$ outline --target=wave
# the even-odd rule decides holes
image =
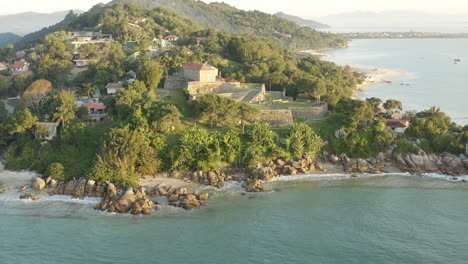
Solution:
[[[393,173],[371,174],[347,174],[343,173],[331,174],[311,174],[297,175],[281,176],[275,177],[270,181],[273,182],[301,181],[307,180],[311,181],[330,180],[343,180],[355,178],[367,178],[374,177],[395,176],[399,176],[418,177],[438,179],[448,181],[455,182],[459,182],[468,181],[468,175],[460,176],[454,176],[442,174],[432,173],[426,173],[419,175],[413,174],[406,172],[408,173]]]
[[[35,201],[24,199],[18,198],[23,194],[18,192],[10,193],[0,194],[0,202],[17,202],[28,203],[61,202],[69,203],[84,204],[91,204],[93,205],[99,203],[101,200],[101,198],[93,197],[85,197],[81,199],[73,198],[72,196],[64,195],[55,195],[51,196],[47,195],[38,195],[39,199]]]

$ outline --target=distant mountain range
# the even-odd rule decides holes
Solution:
[[[380,31],[388,31],[392,29],[399,31],[408,31],[410,30],[426,32],[430,31],[435,32],[455,33],[468,32],[468,14],[444,14],[430,13],[411,11],[396,11],[374,12],[363,12],[360,11],[356,12],[344,13],[315,18],[318,20],[329,25],[333,28],[342,28],[355,29],[361,31],[369,30]]]
[[[27,12],[23,13],[8,15],[0,15],[0,33],[9,32],[18,35],[22,36],[27,34],[55,24],[63,20],[70,10],[63,11],[46,14],[44,13]],[[74,12],[80,14],[84,11],[77,10],[73,10]]]
[[[282,12],[279,12],[275,14],[275,16],[288,20],[297,24],[301,26],[305,26],[313,28],[321,29],[322,28],[330,28],[330,26],[313,20],[310,20],[304,19],[300,17],[286,14]]]

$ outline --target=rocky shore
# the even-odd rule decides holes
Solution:
[[[438,155],[394,153],[390,150],[384,153],[380,153],[375,157],[367,159],[354,159],[344,155],[332,155],[325,152],[314,160],[307,158],[297,160],[285,159],[277,159],[261,165],[251,171],[226,169],[222,171],[213,171],[209,172],[197,171],[183,173],[175,172],[143,177],[138,188],[125,188],[120,185],[108,182],[101,183],[83,178],[66,182],[56,180],[50,177],[44,180],[38,177],[33,177],[29,185],[15,186],[20,194],[20,199],[38,200],[40,194],[59,195],[68,195],[78,199],[86,197],[101,197],[101,202],[96,205],[95,209],[112,213],[130,213],[136,215],[147,215],[160,208],[161,204],[157,197],[164,197],[168,205],[191,210],[204,206],[209,197],[209,193],[200,193],[196,190],[203,186],[213,186],[217,188],[222,188],[226,182],[232,180],[242,182],[246,192],[270,192],[263,186],[264,182],[270,181],[275,177],[304,174],[345,173],[356,176],[360,173],[376,174],[402,172],[409,172],[413,174],[434,173],[439,174],[452,175],[454,179],[462,175],[468,175],[468,157],[464,155],[457,156],[449,153]],[[0,185],[0,193],[10,191],[14,188],[8,188],[4,185]],[[326,168],[331,168],[336,171],[328,172]]]

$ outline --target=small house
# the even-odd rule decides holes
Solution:
[[[0,71],[3,71],[8,69],[8,65],[6,63],[0,62]]]
[[[168,35],[170,36],[166,36],[165,39],[167,41],[171,42],[175,42],[180,39],[179,38],[179,37],[175,35]]]
[[[396,133],[401,134],[405,133],[406,129],[409,128],[410,124],[410,122],[409,120],[391,119],[387,119],[386,121],[386,125],[387,129],[391,130]]]
[[[18,51],[15,53],[16,57],[21,59],[25,57],[27,54],[26,52],[22,51]]]
[[[147,21],[147,18],[145,17],[138,17],[134,19],[133,18],[132,23],[137,24],[143,23]]]
[[[123,88],[124,87],[123,83],[108,83],[105,88],[108,95],[115,95],[119,89]]]
[[[20,61],[16,61],[12,64],[9,67],[11,72],[18,71],[28,71],[30,66],[29,62],[22,60]]]
[[[83,105],[88,111],[87,115],[82,116],[82,118],[85,122],[92,123],[102,122],[108,118],[107,111],[106,112],[107,107],[102,103],[94,102],[88,102]]]
[[[36,124],[34,131],[35,137],[41,140],[47,141],[51,141],[57,134],[57,128],[59,124],[60,123],[48,122],[40,122]]]

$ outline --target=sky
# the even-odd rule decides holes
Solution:
[[[249,10],[255,9],[270,13],[275,13],[279,11],[307,18],[317,17],[346,12],[359,11],[374,11],[401,10],[422,11],[432,13],[468,13],[468,0],[351,0],[289,0],[285,1],[273,0],[222,0],[227,3],[236,6],[237,8]],[[86,11],[94,5],[101,2],[108,2],[111,0],[8,0],[1,0],[0,14],[11,14],[30,11],[47,13],[72,9],[78,9]],[[206,2],[214,2],[209,0],[202,0]]]

